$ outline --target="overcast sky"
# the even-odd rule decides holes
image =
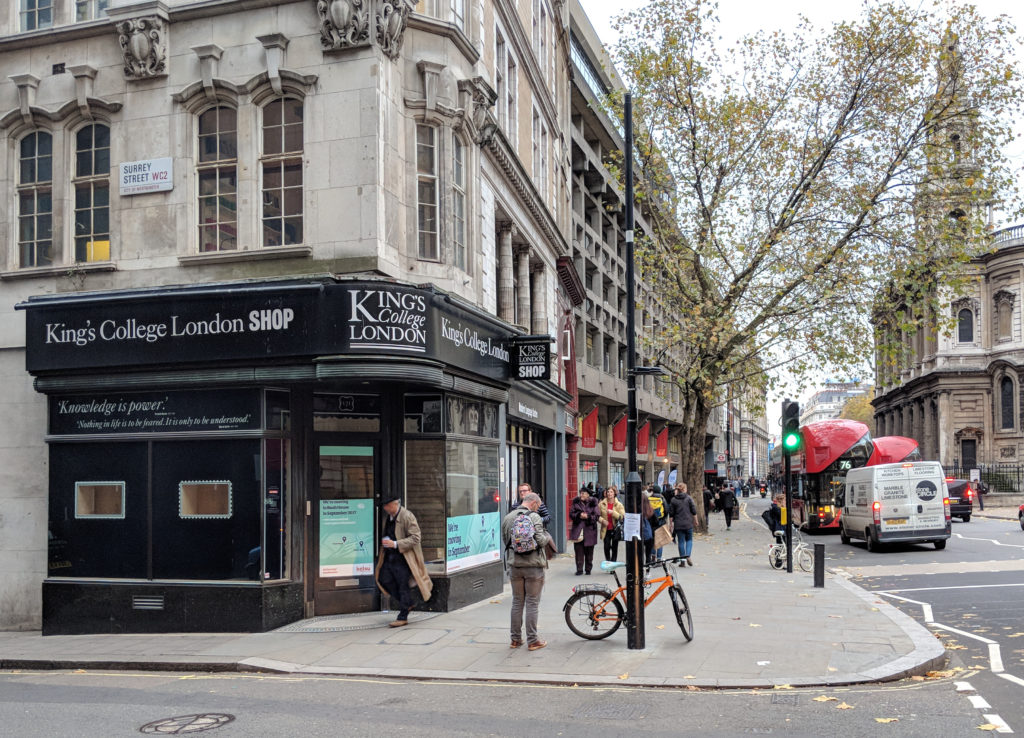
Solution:
[[[800,13],[806,16],[818,27],[826,27],[839,20],[859,17],[862,0],[819,0],[813,3],[806,0],[776,0],[769,2],[762,0],[720,0],[718,10],[720,35],[727,46],[742,36],[762,30],[771,31],[794,26]],[[613,16],[644,6],[647,0],[579,0],[601,40],[610,48],[616,37],[611,26]],[[1019,34],[1024,33],[1024,2],[1020,0],[978,0],[973,3],[983,16],[992,17],[1005,14],[1011,18]],[[1013,166],[1020,170],[1024,165],[1024,121],[1019,121],[1017,127],[1017,140],[1006,152]],[[782,396],[772,396],[768,403],[769,432],[776,434]],[[807,400],[817,387],[809,387],[800,394],[800,400]],[[1024,54],[1018,52],[1018,67],[1024,62]],[[1017,177],[1024,188],[1024,176]],[[872,376],[860,376],[861,379],[873,380]],[[840,381],[846,377],[833,377]],[[796,394],[790,389],[789,396]]]

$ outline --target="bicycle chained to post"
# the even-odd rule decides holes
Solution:
[[[810,545],[805,542],[799,532],[794,528],[794,539],[792,548],[794,560],[804,572],[811,572],[814,564],[813,555]],[[785,567],[787,562],[787,550],[783,531],[774,532],[775,540],[768,548],[768,559],[771,566],[776,569],[781,569]]]
[[[624,623],[630,623],[630,616],[626,607],[626,586],[621,583],[616,570],[626,566],[624,562],[605,561],[600,564],[601,569],[612,574],[616,583],[616,589],[593,583],[577,585],[563,607],[566,622],[571,631],[580,637],[591,640],[603,639],[611,635]],[[644,609],[663,591],[668,590],[677,622],[687,642],[692,641],[694,633],[691,612],[682,587],[677,583],[668,567],[670,563],[684,561],[684,557],[675,557],[643,565],[644,575],[643,585],[645,589],[658,585],[644,600]],[[664,576],[650,578],[647,571],[658,566],[662,568]]]

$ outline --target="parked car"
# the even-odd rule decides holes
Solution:
[[[949,495],[951,517],[959,517],[965,522],[969,522],[973,511],[973,501],[977,494],[970,480],[946,478]]]
[[[1024,530],[1024,503],[1019,507],[1018,516],[1019,520],[1022,530]]]

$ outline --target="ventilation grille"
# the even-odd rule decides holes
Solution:
[[[473,590],[480,590],[484,588],[484,579],[480,578],[482,579],[477,579],[472,581],[472,586],[471,584]]]
[[[132,595],[132,609],[137,610],[143,610],[164,611],[164,595]]]

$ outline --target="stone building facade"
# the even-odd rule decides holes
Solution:
[[[576,426],[565,345],[553,342],[543,381],[519,382],[514,374],[536,357],[519,346],[547,347],[583,295],[571,258],[569,11],[563,1],[253,0],[42,0],[0,5],[0,233],[0,374],[6,387],[0,405],[17,422],[0,431],[0,549],[7,563],[0,577],[0,627],[63,632],[197,629],[262,630],[298,617],[379,608],[372,577],[380,495],[397,491],[420,517],[436,595],[426,607],[445,610],[501,590],[502,572],[492,526],[520,481],[546,492],[553,515],[564,515],[565,453]]]
[[[924,459],[937,459],[948,469],[965,470],[1024,462],[1024,437],[1021,372],[1024,361],[1024,337],[1021,318],[1021,296],[1024,289],[1024,227],[1015,226],[994,233],[994,250],[969,264],[969,275],[974,278],[967,294],[946,302],[953,328],[951,333],[938,328],[938,320],[930,321],[931,329],[895,337],[902,342],[904,360],[899,367],[889,367],[879,359],[875,405],[876,436],[899,435],[918,440]]]

